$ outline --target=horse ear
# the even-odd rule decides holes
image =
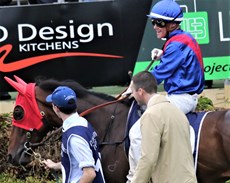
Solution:
[[[18,83],[9,78],[5,76],[4,78],[12,87],[16,89],[19,93],[24,94],[26,93],[26,86],[25,86],[20,83]]]
[[[25,81],[18,77],[19,76],[14,75],[14,77],[18,83],[22,84],[22,85],[26,86],[27,84]]]

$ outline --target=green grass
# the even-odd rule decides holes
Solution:
[[[61,183],[61,178],[57,181],[50,181],[46,179],[43,179],[30,176],[25,179],[17,179],[15,175],[12,175],[3,173],[1,174],[0,175],[0,182],[3,183]]]

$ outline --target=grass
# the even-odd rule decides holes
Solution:
[[[61,183],[61,179],[53,181],[50,181],[46,179],[43,179],[30,176],[25,179],[19,179],[15,177],[17,176],[3,173],[1,174],[0,175],[0,182],[5,183]]]

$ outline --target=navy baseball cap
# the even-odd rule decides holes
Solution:
[[[66,108],[76,108],[76,104],[77,98],[75,92],[70,88],[66,86],[58,86],[53,92],[53,93],[47,96],[46,99],[47,102],[51,102],[55,105],[59,107]]]

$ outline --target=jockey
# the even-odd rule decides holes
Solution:
[[[159,58],[160,62],[151,72],[156,78],[158,85],[164,81],[164,88],[167,93],[167,99],[186,114],[195,110],[198,102],[198,95],[204,90],[204,76],[202,54],[198,44],[191,34],[182,30],[179,25],[183,19],[183,13],[179,5],[175,2],[171,0],[162,0],[154,5],[148,17],[151,19],[153,27],[157,34],[157,38],[162,39],[163,37],[166,41],[162,49],[154,48],[151,52],[152,61]],[[141,153],[140,146],[141,140],[140,125],[138,120],[136,124],[131,127],[129,135],[130,140],[129,157],[130,170],[127,176],[127,183],[131,182],[136,165]],[[132,89],[129,87],[123,95],[130,94]]]
[[[195,110],[198,102],[198,95],[203,91],[204,87],[204,76],[203,63],[202,56],[200,48],[198,44],[191,34],[182,30],[179,25],[183,19],[183,14],[182,10],[179,5],[175,2],[171,0],[162,0],[154,5],[148,17],[151,18],[152,24],[154,28],[159,39],[165,38],[166,41],[162,49],[154,48],[151,53],[152,59],[160,59],[160,63],[150,72],[156,77],[158,84],[164,82],[164,88],[167,93],[167,97],[170,102],[174,104],[186,114],[190,112]]]

